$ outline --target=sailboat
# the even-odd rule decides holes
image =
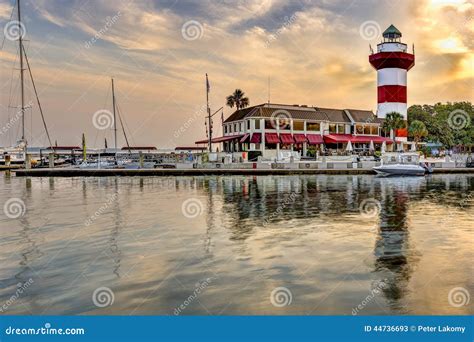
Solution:
[[[30,107],[25,104],[25,78],[24,71],[28,70],[34,92],[43,123],[50,146],[52,147],[51,140],[44,116],[42,108],[29,62],[23,42],[23,32],[25,32],[24,25],[21,20],[21,7],[20,0],[17,0],[16,4],[17,6],[17,16],[19,53],[20,73],[20,85],[21,105],[17,114],[21,117],[21,138],[13,147],[8,147],[0,148],[0,164],[5,164],[9,162],[12,164],[25,164],[26,160],[26,155],[28,147],[28,143],[26,139],[25,130],[25,117],[26,109]],[[33,165],[38,160],[32,160]]]
[[[99,152],[97,160],[88,161],[84,158],[83,162],[79,166],[80,168],[95,169],[110,169],[117,168],[136,169],[140,168],[139,163],[130,158],[131,150],[125,128],[116,102],[114,78],[111,78],[112,98],[112,108],[114,127],[113,129],[114,133],[114,148],[109,150],[106,138],[105,140],[105,149],[102,157]],[[117,120],[117,116],[119,120],[121,127],[128,148],[129,156],[124,156],[119,154],[118,142],[117,133],[118,135]],[[154,163],[145,163],[144,167],[154,167]]]

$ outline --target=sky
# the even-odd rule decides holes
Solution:
[[[375,49],[381,38],[381,33],[392,23],[403,33],[402,41],[415,48],[416,64],[408,73],[408,104],[430,104],[449,101],[473,101],[474,57],[474,2],[462,0],[380,0],[332,1],[288,0],[138,0],[22,0],[25,46],[52,140],[60,145],[79,145],[84,132],[89,146],[102,147],[105,139],[113,146],[111,82],[113,76],[118,108],[131,145],[166,147],[193,146],[195,140],[205,139],[206,92],[205,73],[209,75],[211,108],[213,112],[224,106],[224,117],[228,116],[234,111],[225,105],[225,98],[237,88],[242,89],[250,99],[250,106],[268,102],[288,104],[302,104],[333,108],[376,109],[376,71],[368,64],[369,44]],[[4,41],[0,54],[0,146],[13,144],[20,136],[18,52],[14,26],[10,19],[15,0],[0,0],[0,39]],[[30,81],[25,72],[27,101],[30,106],[25,117],[28,145],[43,146],[48,145]],[[219,114],[214,117],[214,137],[221,134],[221,119]],[[125,142],[119,125],[118,146],[124,146]]]

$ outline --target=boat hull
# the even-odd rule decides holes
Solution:
[[[400,165],[385,165],[372,168],[378,174],[384,176],[425,176],[426,170],[422,167],[414,165],[406,166]]]

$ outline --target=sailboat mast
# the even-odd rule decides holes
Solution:
[[[18,20],[19,43],[20,68],[21,91],[21,99],[22,133],[22,140],[25,141],[25,102],[24,81],[24,71],[23,48],[23,37],[22,39],[23,31],[21,21],[21,11],[20,0],[17,0]]]
[[[113,108],[114,126],[114,140],[115,150],[117,150],[117,129],[116,110],[115,94],[114,87],[114,81],[113,77],[111,81],[112,83],[112,94]]]

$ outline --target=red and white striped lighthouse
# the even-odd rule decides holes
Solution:
[[[415,59],[414,54],[407,53],[407,45],[401,42],[401,33],[395,26],[391,25],[383,32],[383,41],[377,45],[377,53],[372,53],[369,57],[369,62],[377,71],[378,102],[377,117],[384,119],[389,112],[399,112],[407,121],[407,71],[411,69],[415,63]],[[395,132],[396,140],[401,141],[407,141],[407,129],[400,129]]]

